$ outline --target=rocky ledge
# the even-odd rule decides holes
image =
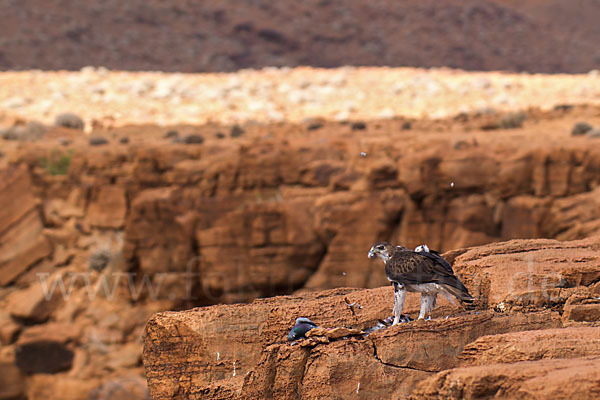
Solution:
[[[152,399],[236,399],[249,398],[308,399],[357,397],[362,398],[516,398],[596,398],[600,390],[600,257],[600,235],[585,240],[565,242],[550,240],[516,240],[449,252],[444,255],[454,263],[454,268],[479,301],[478,310],[466,311],[441,301],[432,321],[415,321],[364,333],[391,313],[392,289],[388,287],[369,289],[344,288],[298,295],[255,300],[252,304],[219,305],[178,312],[165,312],[154,315],[146,326],[143,358]],[[350,328],[333,331],[322,329],[306,339],[288,343],[286,336],[296,317],[308,317],[324,328]],[[413,317],[418,309],[418,294],[408,296],[407,312]]]

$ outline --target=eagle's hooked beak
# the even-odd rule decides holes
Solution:
[[[368,254],[368,258],[372,258],[376,257],[375,253],[373,248],[371,248]]]

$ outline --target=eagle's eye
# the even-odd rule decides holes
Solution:
[[[385,249],[384,245],[380,245],[376,246],[377,251],[378,250],[382,250],[381,251]]]

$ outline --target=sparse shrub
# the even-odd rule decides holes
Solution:
[[[65,152],[60,151],[57,149],[53,149],[49,157],[42,157],[40,160],[40,166],[46,170],[49,174],[54,176],[59,175],[66,175],[72,159],[74,153],[73,149],[68,150]]]
[[[204,142],[204,138],[202,135],[196,134],[192,134],[185,136],[183,139],[183,143],[188,144],[200,144]]]
[[[500,121],[500,128],[505,129],[514,129],[522,127],[523,124],[527,117],[526,113],[522,112],[513,112],[515,113],[510,113],[503,116]]]
[[[217,132],[215,136],[219,139],[223,139],[227,136],[222,132]]]
[[[354,130],[365,130],[366,128],[366,123],[361,121],[358,121],[351,124],[351,129]]]
[[[554,110],[558,111],[562,111],[564,112],[572,110],[574,107],[573,105],[567,104],[561,104],[554,106]]]
[[[101,272],[107,266],[111,259],[111,253],[109,249],[103,248],[98,248],[91,252],[89,259],[89,268],[96,271]]]
[[[230,136],[233,138],[236,138],[241,136],[244,135],[245,131],[238,125],[233,125],[230,132]]]
[[[14,131],[15,127],[7,127],[9,128],[4,128],[0,130],[0,136],[2,139],[9,140],[17,140],[17,136]]]
[[[307,130],[309,130],[309,131],[321,129],[323,126],[323,122],[319,121],[311,121],[307,126]]]
[[[57,139],[57,141],[60,145],[65,146],[69,146],[72,142],[69,138],[61,137]]]
[[[22,140],[20,141],[34,140],[42,137],[46,132],[46,127],[42,124],[35,121],[31,121],[24,124],[23,123],[17,124],[11,127],[4,129],[0,132],[1,137],[7,140]]]
[[[176,130],[170,129],[172,130],[169,130],[165,133],[164,138],[175,138],[179,137],[179,132]]]
[[[500,125],[499,121],[495,120],[491,121],[489,121],[483,124],[481,127],[482,130],[493,130],[500,129]]]
[[[84,130],[84,120],[77,115],[73,113],[68,112],[66,113],[62,113],[56,116],[54,125],[72,129]]]
[[[120,138],[119,142],[122,144],[128,144],[130,141],[131,140],[127,137],[124,137]]]
[[[587,133],[593,129],[592,125],[586,122],[579,122],[574,125],[574,126],[571,133],[573,136],[583,135]]]
[[[89,145],[94,146],[104,145],[109,143],[109,142],[106,138],[99,136],[91,136],[89,140]]]
[[[469,114],[466,112],[461,112],[452,118],[456,121],[463,122],[464,122],[468,121],[470,118]]]
[[[409,121],[405,121],[402,125],[402,130],[411,130],[412,128],[412,123]]]
[[[492,119],[488,119],[481,127],[482,130],[511,129],[521,128],[523,124],[527,117],[527,114],[523,112],[515,112],[506,114],[500,117],[498,116],[491,116]]]
[[[455,142],[453,147],[455,148],[453,149],[459,150],[464,149],[469,147],[469,143],[467,141],[463,140],[458,140],[460,141]]]
[[[600,128],[596,128],[588,132],[587,135],[588,137],[599,138],[600,138]]]

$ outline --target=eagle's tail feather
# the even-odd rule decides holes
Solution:
[[[449,293],[453,296],[457,298],[465,308],[470,308],[474,307],[475,299],[470,295],[468,291],[464,285],[458,285],[462,287],[456,287],[452,285],[445,284],[440,285]]]

